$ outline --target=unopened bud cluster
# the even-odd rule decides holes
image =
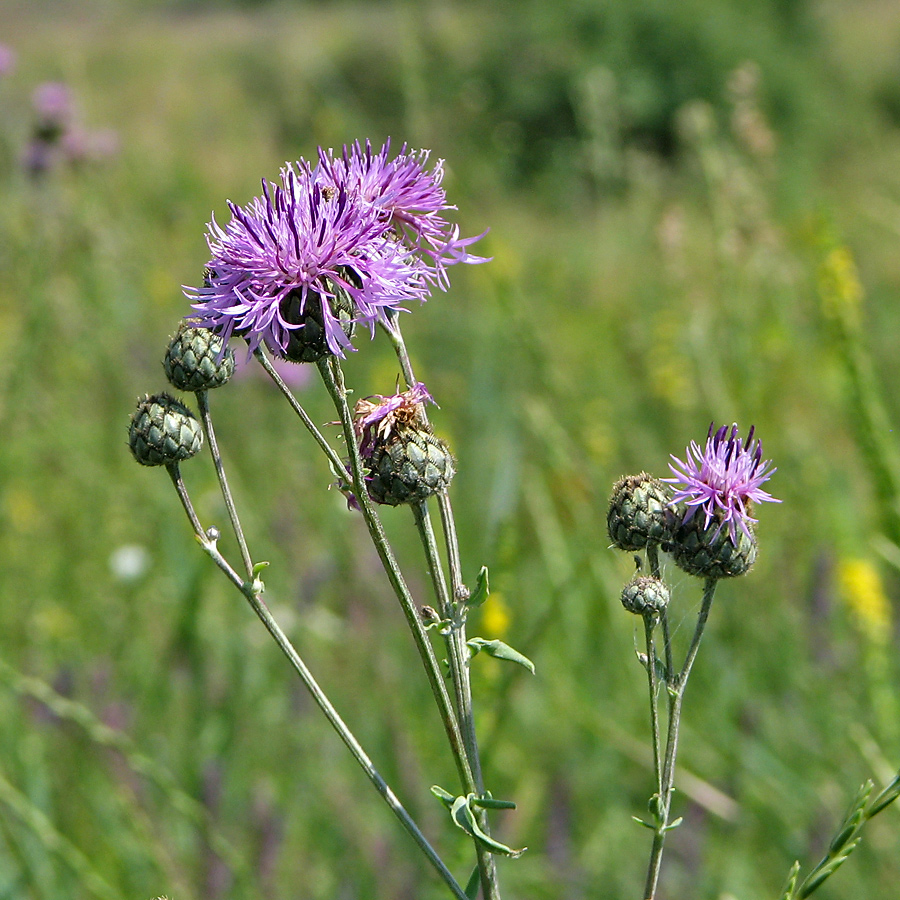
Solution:
[[[139,400],[129,426],[129,447],[135,459],[143,466],[174,465],[196,455],[202,447],[203,431],[200,423],[186,405],[165,391]],[[189,320],[183,320],[167,347],[163,362],[165,373],[172,386],[181,391],[198,392],[214,389],[227,383],[235,371],[234,353],[224,345],[221,338],[208,329],[199,327]]]
[[[754,564],[758,551],[752,509],[755,503],[779,501],[761,487],[776,470],[762,456],[762,446],[752,426],[745,439],[741,440],[737,425],[717,427],[711,423],[704,446],[691,441],[683,460],[673,456],[670,468],[673,477],[655,479],[645,473],[621,479],[614,487],[608,514],[608,530],[615,547],[632,552],[656,544],[671,553],[677,565],[691,575],[717,579],[742,575]]]

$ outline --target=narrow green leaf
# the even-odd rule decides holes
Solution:
[[[534,674],[535,670],[534,664],[526,657],[518,651],[501,641],[497,640],[489,640],[477,637],[468,640],[467,644],[472,651],[473,656],[482,650],[495,658],[514,662],[524,667]]]
[[[795,891],[800,869],[800,865],[799,861],[795,861],[790,870],[784,890],[779,900],[794,900],[794,891]]]
[[[486,809],[517,809],[516,803],[512,801],[508,801],[498,800],[491,797],[484,797],[480,798],[476,798],[472,801],[475,806]]]
[[[900,774],[874,799],[871,807],[866,814],[866,818],[868,819],[879,813],[900,796]]]
[[[673,830],[681,825],[683,821],[683,817],[678,817],[666,826],[665,829],[667,831]]]
[[[479,890],[481,882],[479,868],[476,866],[473,870],[467,882],[465,889],[466,896],[472,900],[477,900]]]
[[[829,847],[829,855],[832,856],[837,854],[845,844],[849,843],[860,829],[865,820],[865,808],[874,786],[872,780],[867,780],[860,788]]]
[[[808,878],[804,881],[797,894],[798,900],[803,900],[811,894],[829,877],[836,871],[858,845],[861,839],[857,838],[845,848],[843,853],[837,857],[831,860],[823,867],[819,870],[812,872]]]
[[[430,792],[438,799],[449,809],[451,808],[456,797],[438,785],[434,785],[430,788]]]
[[[632,819],[637,823],[649,829],[649,830],[656,831],[657,827],[655,824],[651,824],[636,816],[632,816]]]
[[[252,573],[254,578],[258,576],[262,571],[271,564],[267,561],[262,561],[257,563],[253,566]]]
[[[656,670],[656,676],[659,681],[663,683],[667,683],[669,677],[667,668],[661,659],[657,656],[654,657]]]
[[[480,571],[476,579],[476,584],[469,597],[466,601],[466,605],[473,609],[484,603],[490,592],[487,566],[483,566]]]

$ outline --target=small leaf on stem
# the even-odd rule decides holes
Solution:
[[[507,644],[499,640],[489,640],[477,637],[466,641],[472,652],[472,657],[482,650],[495,658],[502,659],[514,662],[528,669],[531,673],[535,674],[534,664],[525,656]]]
[[[475,586],[470,595],[466,601],[466,605],[471,608],[477,607],[484,603],[490,592],[487,566],[483,566],[477,576]]]
[[[517,858],[523,854],[527,848],[513,849],[497,841],[482,831],[478,823],[477,818],[472,808],[472,802],[475,796],[471,794],[467,796],[460,796],[455,799],[450,810],[453,821],[459,827],[474,838],[491,852],[505,855],[511,858]]]
[[[488,796],[480,798],[474,798],[472,802],[475,806],[486,809],[517,809],[516,803],[512,801],[508,801],[498,800]]]

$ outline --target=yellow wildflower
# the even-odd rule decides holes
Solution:
[[[883,644],[890,638],[892,614],[890,603],[885,592],[881,578],[875,566],[868,560],[856,558],[848,558],[840,561],[838,568],[838,581],[842,598],[863,634],[873,643]]]

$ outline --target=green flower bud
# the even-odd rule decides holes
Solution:
[[[223,386],[235,372],[235,357],[230,347],[223,350],[223,340],[210,329],[197,327],[187,320],[183,320],[169,344],[163,363],[166,375],[171,384],[179,390],[196,392]]]
[[[637,615],[656,617],[665,609],[669,601],[669,591],[664,582],[654,576],[637,576],[625,586],[622,593],[621,601],[625,609]]]
[[[388,440],[383,443],[376,441],[366,462],[368,471],[367,480],[369,495],[375,502],[394,506],[406,503],[420,502],[448,487],[456,471],[454,458],[445,442],[423,427],[402,426],[397,428]]]
[[[202,448],[203,436],[201,425],[187,407],[166,393],[143,397],[132,417],[129,432],[129,446],[134,457],[140,465],[153,466],[173,464],[194,456]]]
[[[704,525],[705,516],[699,512],[675,528],[669,549],[676,564],[687,573],[701,577],[725,578],[743,575],[749,570],[756,560],[758,552],[757,540],[752,530],[752,524],[748,525],[749,536],[740,529],[736,529],[734,541],[729,534],[729,530],[716,516],[712,517],[708,525]]]
[[[622,550],[633,551],[643,549],[649,543],[664,543],[671,539],[670,529],[671,517],[666,508],[672,493],[664,483],[646,473],[624,477],[614,485],[610,500],[607,521],[609,535],[614,546]]]

